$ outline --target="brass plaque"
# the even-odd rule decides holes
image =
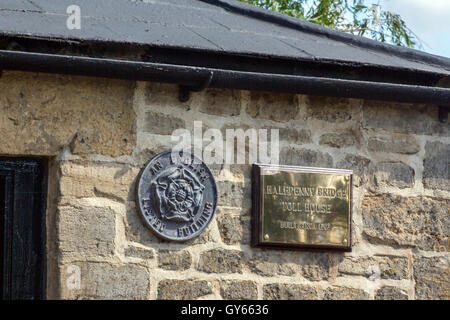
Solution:
[[[261,165],[253,165],[253,217],[252,245],[259,247],[274,247],[324,249],[351,251],[351,225],[352,171],[348,170],[301,167]]]

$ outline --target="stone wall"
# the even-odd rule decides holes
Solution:
[[[0,155],[39,155],[49,158],[48,237],[48,297],[70,299],[348,299],[450,299],[450,179],[449,175],[450,137],[447,124],[438,123],[437,108],[430,106],[270,93],[210,89],[193,95],[187,103],[179,103],[177,87],[172,85],[4,71],[0,79]],[[280,132],[280,163],[285,164],[352,169],[355,173],[353,213],[353,252],[339,253],[266,250],[250,248],[251,181],[249,165],[211,166],[218,186],[219,196],[215,218],[204,233],[197,238],[180,244],[159,240],[144,225],[136,210],[134,190],[138,172],[152,156],[171,147],[171,132],[179,128],[193,129],[193,120],[202,120],[205,128],[278,128]],[[75,269],[81,271],[80,287],[71,285]]]

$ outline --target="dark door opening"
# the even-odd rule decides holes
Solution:
[[[45,219],[47,184],[47,167],[46,160],[30,158],[10,158],[0,157],[0,283],[1,287],[0,298],[4,300],[17,299],[44,299],[46,286]]]

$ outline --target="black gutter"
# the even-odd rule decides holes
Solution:
[[[304,94],[380,100],[415,103],[424,103],[435,104],[439,106],[450,106],[450,88],[422,86],[339,79],[333,78],[288,75],[238,71],[188,66],[133,61],[47,54],[0,50],[0,69],[76,75],[125,79],[129,80],[162,82],[178,84],[193,91],[208,87],[248,90],[271,91]]]

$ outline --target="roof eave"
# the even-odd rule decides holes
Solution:
[[[151,81],[172,83],[180,85],[181,99],[189,98],[189,91],[200,91],[208,87],[248,90],[270,91],[331,96],[350,98],[370,99],[414,103],[425,103],[434,104],[439,107],[440,122],[446,122],[450,103],[450,89],[437,87],[350,80],[320,77],[293,76],[281,74],[250,72],[199,67],[122,60],[94,58],[75,56],[58,55],[0,50],[0,69],[53,73],[125,79],[139,81]]]

